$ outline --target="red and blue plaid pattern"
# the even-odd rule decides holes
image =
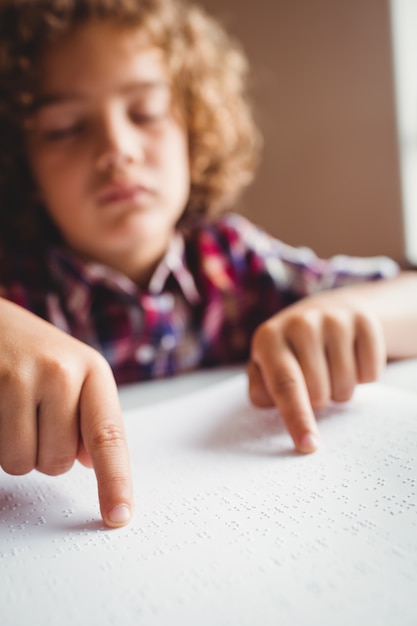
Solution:
[[[0,294],[39,315],[65,331],[96,348],[107,358],[119,384],[175,374],[197,368],[244,361],[248,355],[251,336],[255,328],[263,321],[286,306],[310,294],[349,284],[393,276],[399,271],[397,265],[387,257],[358,258],[339,256],[326,260],[320,259],[308,248],[293,248],[268,235],[241,216],[231,214],[220,217],[216,222],[200,222],[186,233],[176,233],[166,254],[154,273],[147,290],[142,290],[125,276],[110,268],[94,262],[86,262],[64,246],[46,246],[42,255],[17,250],[0,258]]]

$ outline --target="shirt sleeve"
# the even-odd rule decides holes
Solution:
[[[230,253],[234,263],[238,265],[245,259],[252,272],[269,275],[278,290],[291,295],[291,299],[296,300],[322,291],[373,280],[393,277],[399,273],[400,269],[397,263],[385,256],[367,257],[356,257],[339,255],[326,259],[319,258],[310,248],[290,246],[271,236],[242,216],[235,214],[230,214],[222,218],[223,226],[227,230],[230,244]]]

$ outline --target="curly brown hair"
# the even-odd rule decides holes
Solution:
[[[145,28],[152,43],[164,50],[167,65],[188,131],[191,175],[190,197],[184,214],[186,222],[194,214],[213,215],[232,206],[241,192],[251,181],[258,163],[261,141],[248,93],[248,66],[246,58],[240,47],[225,31],[221,25],[201,8],[181,0],[0,0],[0,238],[7,242],[41,239],[46,227],[51,234],[54,230],[43,209],[36,203],[33,183],[25,154],[24,123],[30,116],[37,84],[38,60],[51,43],[83,22],[94,19],[111,20],[120,26]]]

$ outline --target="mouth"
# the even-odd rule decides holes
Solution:
[[[134,203],[139,202],[149,195],[150,191],[146,186],[126,183],[118,183],[107,185],[100,190],[96,197],[98,205],[101,206],[124,203]]]

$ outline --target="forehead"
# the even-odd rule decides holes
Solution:
[[[144,30],[136,27],[122,27],[106,22],[94,21],[83,24],[60,40],[49,45],[40,59],[39,88],[40,93],[49,92],[59,92],[74,89],[85,91],[105,92],[117,88],[117,85],[136,81],[153,83],[168,80],[166,64],[163,51],[152,44]]]

